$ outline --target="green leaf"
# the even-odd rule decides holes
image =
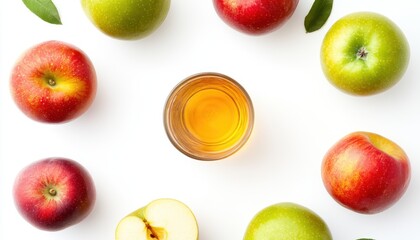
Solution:
[[[359,238],[361,239],[356,239],[359,240],[375,240],[371,238]]]
[[[313,32],[320,29],[325,23],[328,19],[331,13],[333,5],[333,0],[315,0],[309,12],[305,18],[304,22],[305,28],[307,33]]]
[[[22,0],[28,9],[40,18],[45,21],[52,24],[62,24],[61,21],[57,8],[51,0]]]

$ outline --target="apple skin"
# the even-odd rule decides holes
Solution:
[[[65,158],[47,158],[35,162],[23,169],[16,177],[13,189],[13,195],[17,209],[22,216],[30,223],[37,228],[48,231],[58,231],[76,224],[86,218],[92,210],[94,206],[96,198],[96,192],[93,180],[91,176],[85,168],[77,162],[73,160]]]
[[[149,35],[157,29],[165,20],[170,8],[170,0],[81,0],[82,6],[86,14],[94,25],[101,31],[107,35],[118,39],[129,40],[133,40],[143,38]]]
[[[248,226],[245,233],[244,240],[271,240],[288,239],[311,240],[332,240],[332,236],[328,227],[321,217],[311,210],[298,204],[289,202],[284,202],[271,205],[263,209],[256,214],[251,221]]]
[[[410,182],[411,170],[409,160],[403,149],[389,139],[374,133],[366,132],[353,132],[344,137],[329,149],[324,158],[322,164],[322,179],[326,189],[331,196],[341,205],[356,212],[366,214],[374,214],[383,211],[391,206],[399,200],[405,192]]]
[[[214,7],[219,17],[228,25],[241,32],[252,35],[262,35],[274,31],[283,25],[293,14],[298,4],[299,0],[213,0]]]
[[[410,51],[408,42],[405,36],[399,27],[393,22],[385,16],[371,12],[357,12],[345,16],[334,23],[325,36],[322,43],[321,52],[321,63],[324,74],[332,85],[344,92],[353,95],[364,96],[376,94],[384,91],[395,85],[403,76],[408,66],[410,55]]]
[[[178,200],[169,198],[162,198],[155,200],[133,212],[121,219],[116,228],[115,237],[116,240],[193,240],[198,240],[198,225],[195,216],[188,206]]]
[[[62,123],[67,122],[76,118],[83,114],[91,105],[95,97],[97,85],[96,73],[93,64],[84,52],[70,44],[58,41],[47,41],[34,46],[25,52],[21,58],[16,63],[12,71],[10,82],[10,87],[12,96],[15,102],[22,112],[32,119],[40,122],[49,123]]]

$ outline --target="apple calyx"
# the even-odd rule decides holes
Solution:
[[[41,77],[44,82],[45,80],[45,82],[48,86],[52,87],[56,86],[57,83],[56,78],[53,73],[47,73],[45,74]]]
[[[367,50],[365,47],[360,47],[362,48],[359,48],[356,54],[358,61],[359,59],[363,60],[366,60],[367,57],[369,52]]]
[[[48,85],[52,87],[54,87],[56,84],[56,82],[54,78],[50,77],[48,77],[47,80]]]

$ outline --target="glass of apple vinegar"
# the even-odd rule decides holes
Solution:
[[[179,151],[192,158],[200,160],[217,160],[228,157],[240,149],[248,139],[252,131],[254,120],[254,112],[251,100],[244,88],[237,82],[230,77],[217,73],[201,73],[189,77],[177,85],[172,91],[167,100],[165,108],[164,117],[165,130],[171,142]]]

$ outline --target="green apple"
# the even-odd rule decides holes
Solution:
[[[139,39],[148,36],[158,28],[164,21],[168,13],[170,5],[170,0],[81,0],[82,7],[84,8],[86,14],[94,24],[98,28],[104,33],[112,37],[120,39]]]
[[[376,94],[384,91],[395,85],[402,77],[406,71],[409,62],[410,52],[408,41],[403,33],[397,25],[385,16],[371,12],[357,12],[345,16],[334,23],[327,33],[323,41],[321,49],[321,63],[324,74],[331,83],[339,89],[350,94],[363,96]]]
[[[249,224],[244,237],[244,240],[331,240],[332,238],[329,228],[323,220],[315,213],[309,209],[298,204],[285,202],[272,205],[265,208],[256,214]]]
[[[122,219],[117,226],[115,236],[115,240],[198,240],[198,225],[195,217],[192,211],[183,203],[177,200],[165,198],[155,200],[143,207],[135,211]]]

